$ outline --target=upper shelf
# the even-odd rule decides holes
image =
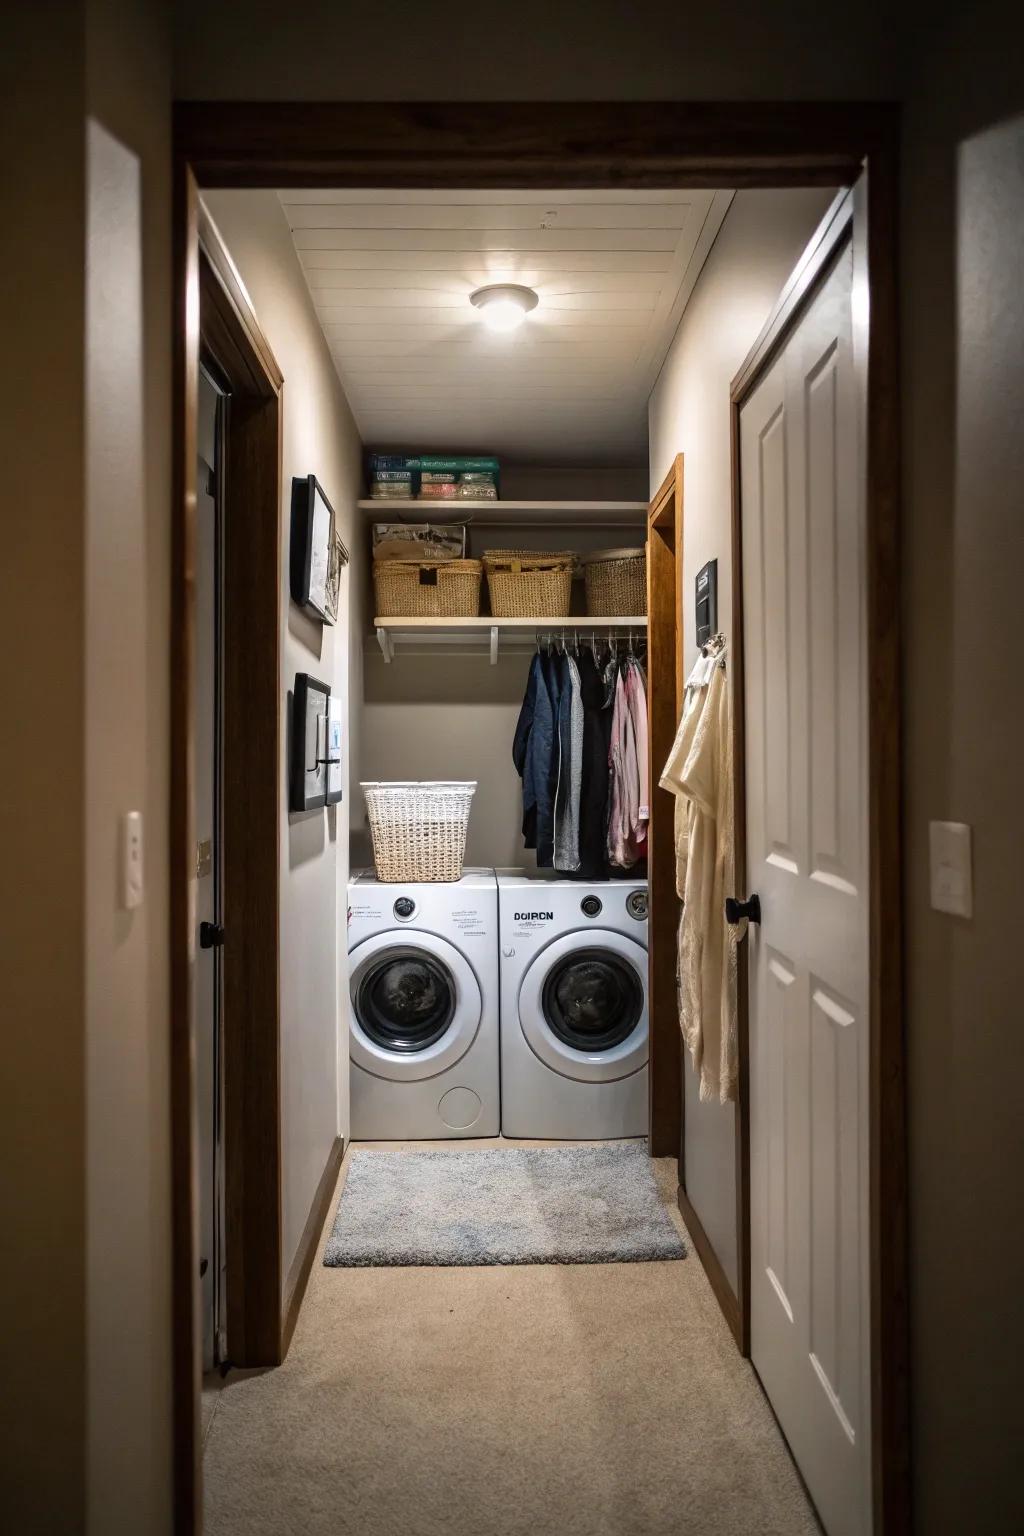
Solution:
[[[377,641],[385,662],[392,662],[399,647],[424,650],[432,645],[475,651],[489,651],[491,665],[497,662],[500,647],[532,650],[541,633],[562,634],[578,632],[583,639],[590,631],[598,635],[613,631],[635,632],[646,635],[647,615],[610,617],[572,616],[545,618],[503,618],[484,615],[465,618],[421,618],[377,617],[374,621]]]
[[[356,503],[362,511],[376,515],[386,514],[407,521],[442,521],[440,514],[449,514],[452,521],[466,520],[478,524],[516,524],[522,526],[561,526],[606,524],[612,526],[627,526],[644,523],[648,509],[646,502],[632,501],[510,500],[506,499],[472,500],[468,498],[449,499],[367,498]]]

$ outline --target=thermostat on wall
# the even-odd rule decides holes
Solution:
[[[717,559],[713,559],[704,565],[695,578],[696,644],[701,648],[717,631],[718,626],[717,609]]]

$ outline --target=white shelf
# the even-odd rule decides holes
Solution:
[[[647,513],[647,503],[638,501],[583,501],[559,500],[545,501],[448,499],[371,498],[358,501],[357,506],[366,513],[414,522],[445,521],[444,513],[452,521],[471,521],[475,524],[534,526],[606,525],[623,527],[644,524]]]
[[[466,618],[406,618],[378,617],[374,619],[376,638],[385,662],[391,663],[399,647],[424,650],[433,645],[447,648],[458,647],[474,651],[489,650],[490,664],[496,664],[500,648],[532,651],[538,634],[555,633],[604,634],[611,630],[646,632],[647,616],[600,618],[574,615],[565,617],[537,618],[497,618],[489,616]]]

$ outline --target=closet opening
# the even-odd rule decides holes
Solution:
[[[256,1181],[239,1185],[267,1278],[241,1284],[271,1331],[260,1364],[282,1359],[296,1321],[335,1311],[362,1271],[432,1273],[635,1261],[638,1294],[666,1260],[701,1266],[742,1354],[752,1358],[827,1530],[898,1530],[900,1468],[884,1442],[899,1400],[889,1281],[899,1264],[898,1222],[876,1149],[900,1107],[878,1074],[899,1055],[880,856],[895,857],[891,717],[877,712],[869,676],[895,698],[880,644],[879,578],[891,582],[892,426],[883,419],[893,312],[886,124],[787,119],[708,157],[699,132],[684,155],[646,115],[635,127],[644,149],[608,142],[600,164],[544,123],[555,149],[535,164],[495,113],[488,151],[452,147],[400,110],[379,142],[349,116],[333,142],[327,108],[315,144],[304,121],[272,109],[279,148],[249,148],[246,109],[192,106],[178,112],[182,202],[217,233],[247,312],[279,368],[275,475],[260,471],[260,514],[277,532],[245,554],[248,619],[264,640],[247,656],[245,684],[261,704],[238,721],[236,763],[258,739],[263,777],[236,798],[240,837],[254,850],[271,824],[259,968],[249,980],[246,1093],[223,1106],[227,1140]],[[827,907],[860,947],[856,971],[800,944],[779,915],[797,899],[777,872],[805,880],[806,932]],[[809,1330],[815,1382],[790,1394],[776,1321],[756,1297],[763,1282]],[[787,1179],[811,1179],[799,1237],[778,1227],[775,1133],[806,1137]],[[798,1280],[809,1249],[833,1252],[849,1310],[824,1321]],[[181,1529],[201,1529],[201,1465],[183,1456]],[[857,1456],[802,1431],[819,1392]],[[185,419],[195,410],[194,339],[182,328],[178,375]],[[181,1330],[179,1388],[195,1408],[194,1332]],[[831,1142],[806,1141],[825,1102],[841,1105]],[[778,1120],[782,1077],[808,1110],[798,1125]],[[844,1226],[832,1221],[814,1170],[829,1164]],[[230,1388],[212,1420],[229,1465]],[[192,1088],[180,1079],[178,1123],[192,1122]],[[191,1039],[188,998],[178,992],[176,1019]],[[196,1286],[180,1263],[182,1317]],[[581,1209],[612,1213],[580,1233]],[[801,1030],[828,1044],[801,1057]],[[194,275],[181,266],[183,315]],[[235,1362],[229,1307],[224,1353]]]

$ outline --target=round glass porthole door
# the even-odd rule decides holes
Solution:
[[[350,1053],[353,1061],[374,1074],[394,1080],[416,1080],[431,1077],[458,1061],[475,1038],[481,1019],[481,994],[475,974],[463,955],[438,936],[413,941],[386,932],[360,944],[350,953],[350,990],[351,1008]]]
[[[385,952],[363,968],[354,1005],[361,1028],[372,1042],[386,1051],[413,1054],[427,1050],[445,1035],[454,1013],[456,996],[454,978],[446,965],[424,951],[412,948],[395,952]]]
[[[587,930],[585,934],[566,935],[546,947],[534,960],[523,979],[519,1001],[520,1026],[534,1053],[550,1068],[579,1081],[613,1081],[640,1070],[648,1060],[647,950],[634,940],[610,930]]]

